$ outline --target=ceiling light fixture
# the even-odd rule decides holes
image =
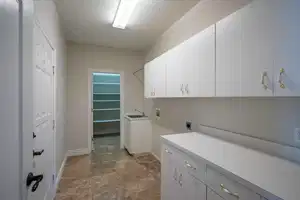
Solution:
[[[134,9],[138,2],[138,0],[120,0],[120,1],[116,15],[112,26],[116,28],[125,29],[125,28],[132,13]]]

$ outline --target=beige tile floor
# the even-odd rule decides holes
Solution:
[[[112,136],[110,137],[106,137],[96,138],[94,143],[95,150],[91,155],[72,157],[68,159],[61,179],[55,200],[160,200],[160,164],[158,160],[150,154],[142,154],[132,157],[127,155],[125,151],[119,149],[120,144],[120,140],[119,136]]]

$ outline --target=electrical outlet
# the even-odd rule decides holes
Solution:
[[[188,131],[191,131],[192,129],[192,122],[190,121],[186,121],[186,127]]]
[[[295,128],[295,142],[300,143],[300,128]]]
[[[156,108],[156,120],[159,120],[160,119],[160,115],[161,113],[159,108]]]

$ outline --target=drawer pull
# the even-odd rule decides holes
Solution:
[[[172,154],[172,152],[166,149],[165,148],[165,152],[169,154]]]
[[[176,182],[177,180],[177,170],[175,169],[174,171],[173,178]]]
[[[230,189],[225,188],[224,184],[220,184],[221,190],[226,193],[237,198],[238,200],[239,198],[239,194],[238,193],[234,193],[229,190]]]
[[[185,160],[185,165],[189,168],[190,168],[194,170],[196,170],[196,167],[195,167],[188,163],[190,162],[186,161]]]
[[[179,184],[182,188],[183,183],[182,182],[182,174],[180,174],[178,184],[179,182]]]

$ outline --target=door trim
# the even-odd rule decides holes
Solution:
[[[92,95],[93,91],[92,86],[92,78],[93,78],[92,74],[95,73],[115,73],[120,74],[120,149],[124,149],[124,71],[120,70],[108,69],[95,69],[89,68],[88,71],[88,111],[87,109],[88,117],[88,146],[89,154],[92,150],[92,138],[91,140],[93,133],[93,119],[91,110],[92,108],[92,99],[93,101]]]

